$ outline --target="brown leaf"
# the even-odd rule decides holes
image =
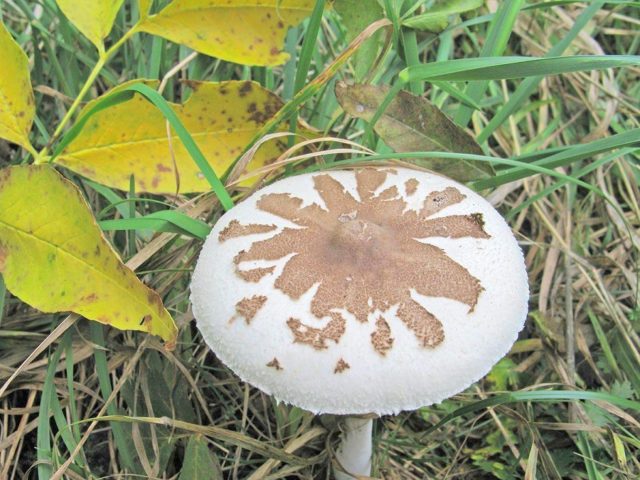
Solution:
[[[434,105],[423,98],[401,91],[393,100],[374,126],[375,130],[386,143],[397,152],[440,151],[483,155],[482,150],[472,136],[454,123]],[[335,90],[336,96],[343,109],[352,116],[370,121],[388,93],[389,87],[360,84],[348,85],[344,82],[337,82]],[[425,158],[420,165],[462,182],[486,178],[493,175],[493,171],[489,163],[457,159]]]

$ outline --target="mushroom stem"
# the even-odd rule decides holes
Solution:
[[[341,444],[338,448],[336,454],[336,459],[338,464],[335,468],[335,476],[336,480],[354,480],[357,476],[370,476],[371,472],[372,444],[372,420],[368,418],[353,417],[349,416],[344,420]]]

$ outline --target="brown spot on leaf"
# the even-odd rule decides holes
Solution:
[[[164,165],[162,163],[158,163],[156,166],[157,171],[160,172],[172,172],[172,168]]]
[[[0,185],[8,181],[11,175],[12,168],[4,168],[0,170]]]
[[[280,52],[278,48],[276,47],[272,47],[270,51],[270,54],[273,56],[277,56]]]
[[[266,296],[259,295],[255,295],[249,298],[244,298],[238,302],[236,304],[235,308],[237,316],[240,316],[244,318],[246,323],[250,324],[253,319],[258,312],[260,310],[267,300]]]
[[[335,368],[334,369],[334,374],[336,374],[341,373],[350,368],[350,366],[344,359],[340,358],[336,364]]]
[[[399,318],[414,334],[423,347],[434,347],[444,340],[441,322],[410,297],[414,290],[420,295],[452,299],[468,305],[473,310],[483,289],[479,281],[438,247],[416,240],[431,237],[470,238],[485,239],[490,236],[484,231],[481,214],[443,216],[432,218],[434,214],[463,200],[465,196],[453,187],[427,195],[420,211],[409,210],[395,186],[378,193],[389,173],[383,170],[363,169],[356,173],[357,200],[329,174],[313,176],[314,186],[324,202],[324,207],[314,203],[303,207],[302,199],[286,194],[265,194],[256,202],[259,209],[290,221],[304,228],[285,228],[268,239],[254,242],[248,250],[239,252],[234,260],[238,275],[248,281],[257,281],[276,268],[245,270],[238,268],[242,262],[275,261],[290,256],[273,285],[294,300],[318,284],[311,302],[311,312],[317,319],[330,318],[322,329],[310,326],[292,317],[286,322],[296,342],[308,344],[316,349],[326,349],[329,341],[338,342],[345,332],[346,321],[336,310],[345,309],[360,322],[368,322],[368,316],[376,310],[385,311],[397,305]],[[383,355],[394,345],[389,325],[383,320],[378,319],[371,341],[376,351]]]
[[[174,340],[169,340],[171,341],[167,341],[164,343],[164,347],[165,351],[171,352],[175,350],[176,346],[176,341]]]
[[[2,244],[0,242],[0,271],[4,271],[6,266],[6,261],[8,256],[8,252],[6,247]]]
[[[247,81],[243,82],[238,91],[240,97],[244,97],[245,96],[251,92],[253,88],[252,82],[250,81]]]
[[[271,361],[266,364],[267,367],[273,368],[278,371],[284,370],[283,369],[283,368],[280,364],[280,363],[276,357],[274,357]]]
[[[195,92],[197,92],[201,86],[202,86],[203,82],[194,80],[187,79],[183,79],[182,78],[181,83],[190,88]]]
[[[254,234],[265,233],[272,231],[276,229],[276,225],[266,225],[256,224],[242,225],[236,220],[232,220],[219,234],[218,238],[221,243],[231,238],[232,238]]]
[[[147,299],[150,305],[155,307],[157,311],[158,311],[161,315],[164,308],[163,305],[160,295],[153,290],[149,290],[147,293]]]
[[[390,327],[383,317],[379,317],[376,323],[376,329],[371,335],[371,342],[375,350],[382,355],[386,355],[387,351],[391,349],[393,345],[394,339],[391,335]]]
[[[81,300],[84,303],[91,303],[96,301],[97,299],[98,298],[96,293],[92,293],[88,295],[82,297]]]
[[[141,325],[145,327],[147,331],[151,331],[151,325],[152,317],[149,313],[142,318]]]

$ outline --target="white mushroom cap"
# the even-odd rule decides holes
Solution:
[[[350,414],[368,413],[389,414],[439,402],[461,391],[486,374],[496,362],[508,352],[523,326],[527,311],[528,285],[523,255],[508,225],[490,204],[468,188],[442,176],[404,168],[366,169],[351,171],[331,171],[290,177],[261,189],[224,215],[217,223],[205,243],[194,272],[191,293],[194,314],[205,341],[225,364],[243,379],[280,400],[317,413]]]

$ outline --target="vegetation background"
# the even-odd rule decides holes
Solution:
[[[75,99],[90,100],[123,83],[140,78],[160,80],[163,98],[180,103],[193,94],[194,81],[254,80],[280,96],[286,105],[280,130],[297,127],[316,141],[260,169],[262,182],[356,157],[363,161],[394,159],[383,129],[372,133],[365,122],[346,114],[333,93],[337,80],[365,80],[378,85],[399,85],[400,72],[414,72],[405,89],[429,99],[477,138],[484,156],[450,155],[448,161],[473,168],[483,162],[493,164],[495,176],[479,175],[470,182],[505,214],[525,251],[531,286],[530,316],[518,343],[486,378],[444,403],[376,421],[374,477],[389,479],[455,478],[542,479],[634,479],[640,477],[640,312],[638,304],[640,70],[637,59],[618,69],[589,70],[607,64],[582,66],[575,56],[554,64],[510,65],[508,76],[495,70],[495,58],[479,66],[485,77],[472,75],[474,57],[569,55],[636,55],[640,46],[640,4],[629,1],[470,2],[396,1],[337,2],[333,9],[309,8],[307,19],[287,32],[284,48],[292,56],[283,66],[249,67],[205,55],[157,36],[141,33],[124,37],[149,2],[126,1],[118,11],[106,46],[118,45],[104,68],[94,46],[73,27],[53,0],[0,2],[3,22],[28,56],[38,110],[30,152],[0,140],[0,167],[46,160],[41,154]],[[135,178],[125,192],[82,177],[72,168],[59,170],[79,187],[114,248],[143,281],[159,293],[179,328],[176,349],[168,352],[156,337],[112,328],[72,316],[40,313],[11,295],[0,281],[0,379],[5,382],[0,395],[0,478],[38,478],[329,479],[332,454],[340,426],[335,418],[316,418],[296,408],[280,404],[238,380],[207,349],[195,328],[187,299],[190,274],[208,224],[214,223],[223,210],[215,195],[159,195],[137,192]],[[240,200],[259,184],[228,184],[234,202]],[[373,30],[346,47],[362,29],[383,17],[388,19],[374,35]],[[405,160],[426,168],[433,165],[421,155],[405,155]],[[459,77],[437,64],[458,58]],[[245,142],[232,157],[219,159],[228,166],[249,144]],[[419,65],[436,65],[428,82]],[[434,19],[425,15],[437,8],[447,14]],[[357,52],[353,58],[339,57],[344,52]],[[168,2],[155,2],[153,13]]]

